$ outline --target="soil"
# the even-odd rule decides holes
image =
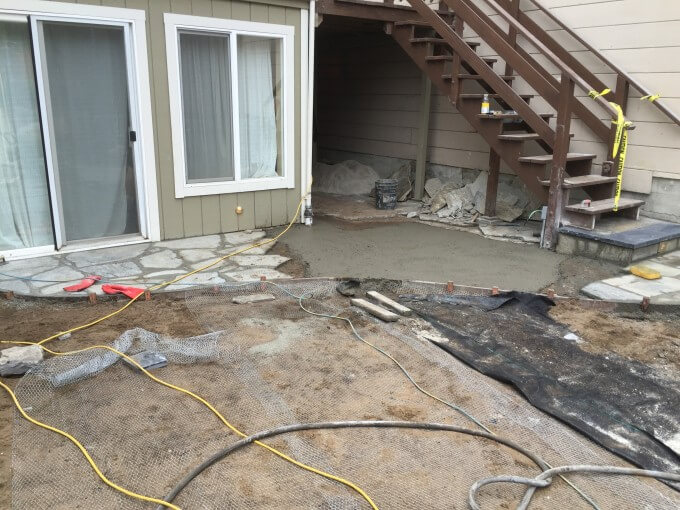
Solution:
[[[261,376],[296,412],[300,421],[315,421],[332,415],[344,418],[397,419],[432,421],[450,420],[449,410],[433,405],[405,381],[390,361],[354,341],[342,323],[311,320],[295,306],[291,308],[282,301],[262,303],[235,311],[227,298],[217,298],[203,303],[200,318],[189,308],[183,294],[154,297],[151,301],[137,302],[120,314],[62,341],[51,342],[52,349],[64,351],[112,341],[124,331],[136,326],[176,337],[194,336],[211,330],[232,328],[232,341],[255,355],[250,361],[257,365]],[[654,318],[644,321],[580,309],[575,303],[564,303],[555,308],[553,317],[568,324],[587,341],[584,347],[617,353],[652,363],[660,362],[652,353],[676,346],[666,360],[678,369],[678,350],[672,334],[680,325],[678,319]],[[0,338],[35,341],[114,311],[124,304],[123,300],[100,302],[94,305],[84,302],[25,301],[0,301]],[[413,352],[389,336],[377,323],[354,313],[355,325],[369,341],[385,348],[401,360],[422,384],[439,395],[464,405],[481,405],[474,388],[453,385],[436,363],[412,356]],[[250,405],[223,369],[185,366],[168,371],[207,399],[223,396],[222,405],[233,413]],[[478,441],[468,438],[457,438],[452,441],[460,465],[479,457],[494,474],[508,474],[508,458],[514,459],[519,474],[530,468],[526,461],[491,444],[480,447]],[[7,398],[0,398],[0,508],[10,508],[11,437],[13,414]],[[116,422],[139,425],[126,409],[108,405],[108,399],[118,396],[130,379],[114,371],[110,387],[99,385],[92,405],[94,414],[100,411]],[[309,439],[334,458],[359,463],[363,457],[351,457],[357,436],[349,432],[328,433],[308,433]],[[427,468],[413,468],[413,478],[437,494],[438,476],[450,473],[450,456]],[[389,472],[390,465],[412,462],[412,458],[395,448],[385,448],[381,455],[386,480],[398,479],[402,471]],[[130,405],[140,407],[142,416],[158,418],[157,427],[168,427],[169,416],[158,412],[143,393],[130,395]],[[212,451],[223,438],[215,437],[213,422],[202,420],[195,424],[191,436],[204,438],[206,452]],[[266,453],[253,449],[242,455],[265,475],[279,469]],[[426,328],[418,319],[410,319],[393,326],[410,333]],[[495,508],[506,503],[507,493],[497,487],[489,493]],[[431,452],[425,434],[413,433],[413,446]],[[246,493],[255,481],[244,474],[238,482]],[[463,469],[467,477],[455,482],[466,487],[475,477],[474,472]],[[501,391],[505,391],[521,405],[531,407],[503,386],[491,381]],[[535,507],[541,509],[555,508],[548,499],[537,499]],[[524,429],[505,429],[504,433],[511,437],[523,437]],[[645,339],[645,347],[633,348],[635,335]],[[375,478],[374,465],[368,464],[366,474],[365,479]],[[304,266],[297,262],[288,266],[291,271],[304,272]],[[274,508],[264,498],[251,507]],[[370,396],[373,389],[382,391],[383,398],[373,400]],[[220,478],[207,490],[229,485]],[[248,422],[257,430],[274,424]],[[176,443],[187,439],[178,425]],[[338,298],[333,306],[346,306],[346,299]],[[43,445],[59,445],[58,439],[50,438]],[[119,430],[122,445],[129,428]],[[19,378],[3,379],[14,388]],[[550,495],[560,500],[565,494],[557,490]],[[571,508],[587,508],[576,499]],[[115,462],[108,467],[115,475],[119,466]],[[140,426],[138,434],[154,434]],[[264,364],[268,356],[276,363],[272,366]],[[299,507],[292,498],[287,508]],[[185,464],[194,465],[198,459],[191,458]],[[301,484],[309,479],[299,474]],[[289,497],[282,488],[280,498]],[[261,498],[271,496],[258,491]],[[316,405],[308,406],[311,397]],[[298,476],[294,469],[289,476]]]
[[[580,346],[585,350],[596,353],[604,353],[611,352],[652,365],[657,365],[666,369],[677,377],[680,373],[680,317],[676,314],[626,314],[602,311],[585,306],[575,301],[561,301],[550,311],[550,315],[556,320],[569,326],[572,331],[581,337],[584,341]]]
[[[57,332],[95,319],[119,309],[125,303],[121,300],[113,300],[92,305],[85,301],[76,303],[18,299],[9,301],[0,301],[0,338],[8,340],[38,341]],[[164,296],[150,301],[139,301],[119,315],[90,328],[86,332],[76,333],[66,340],[56,340],[49,346],[55,350],[66,351],[98,344],[111,342],[132,325],[139,325],[155,332],[181,337],[199,334],[203,330],[186,307],[183,299]],[[11,508],[10,476],[13,406],[4,394],[0,399],[0,508],[6,509]],[[13,389],[20,379],[16,377],[1,379]]]

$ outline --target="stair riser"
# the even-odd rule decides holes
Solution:
[[[562,225],[567,226],[572,226],[589,230],[594,230],[598,219],[604,216],[617,215],[637,221],[639,218],[641,207],[637,207],[620,210],[616,212],[605,213],[598,215],[586,215],[571,211],[563,211],[561,221]]]
[[[479,113],[479,104],[464,104],[468,102],[462,102],[457,107],[459,111],[466,119],[480,134],[490,146],[500,154],[502,159],[523,181],[529,189],[533,193],[543,202],[547,203],[548,193],[539,182],[534,170],[529,173],[526,168],[518,162],[517,158],[521,155],[521,144],[503,144],[497,138],[503,128],[503,122],[482,122],[476,117]],[[402,34],[395,32],[393,37],[418,66],[429,76],[435,86],[439,89],[441,93],[448,96],[450,92],[450,80],[444,80],[441,73],[437,71],[437,66],[430,63],[425,63],[426,51],[419,45],[412,45],[408,40],[408,34]]]

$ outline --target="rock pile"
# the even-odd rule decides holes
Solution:
[[[444,184],[439,178],[428,179],[425,184],[425,190],[427,195],[423,201],[424,205],[419,215],[419,219],[427,221],[438,221],[458,225],[472,225],[480,215],[484,214],[487,178],[487,174],[483,172],[472,182],[464,185],[462,180],[453,180]],[[496,211],[496,217],[504,221],[511,222],[520,217],[529,203],[529,198],[519,182],[515,180],[509,183],[504,181],[499,183]]]

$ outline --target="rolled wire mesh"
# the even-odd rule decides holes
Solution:
[[[403,319],[389,326],[348,307],[347,299],[335,293],[336,281],[318,280],[275,285],[259,283],[198,289],[187,293],[186,304],[209,334],[185,339],[169,339],[141,330],[129,330],[113,343],[130,354],[150,349],[168,356],[168,366],[153,372],[159,377],[198,393],[215,405],[234,426],[247,433],[299,422],[368,419],[394,419],[441,422],[476,428],[469,419],[417,391],[392,361],[356,339],[345,322],[313,316],[301,309],[295,296],[305,296],[304,306],[313,312],[349,316],[363,337],[397,358],[420,385],[441,398],[463,407],[499,435],[517,441],[554,465],[577,463],[625,464],[622,461],[533,407],[510,388],[476,372],[425,340],[435,333],[420,319]],[[34,417],[70,432],[81,440],[108,477],[126,488],[160,498],[192,467],[237,439],[200,403],[155,383],[122,362],[97,350],[70,356],[51,358],[26,375],[17,388],[17,396]],[[347,429],[289,434],[265,441],[301,462],[351,480],[365,490],[380,508],[466,508],[467,490],[478,478],[503,474],[533,476],[539,470],[518,453],[490,441],[451,433],[384,429]],[[349,510],[370,508],[353,490],[301,469],[254,445],[235,452],[196,477],[174,502],[184,509],[296,508]],[[54,508],[146,509],[156,507],[125,497],[100,483],[73,445],[16,417],[14,425],[12,499],[15,509]],[[678,508],[678,498],[662,484],[625,477],[597,477],[573,475],[569,478],[604,508]],[[590,508],[582,499],[561,480],[538,493],[531,508]],[[521,498],[523,488],[507,484],[484,487],[479,498],[484,508],[509,508]],[[396,294],[445,292],[442,285],[392,283],[389,290]],[[235,305],[234,297],[270,293],[274,300]]]

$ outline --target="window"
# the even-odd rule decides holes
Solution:
[[[293,72],[294,28],[289,26],[167,14],[165,16],[176,197],[203,195],[294,187]]]

